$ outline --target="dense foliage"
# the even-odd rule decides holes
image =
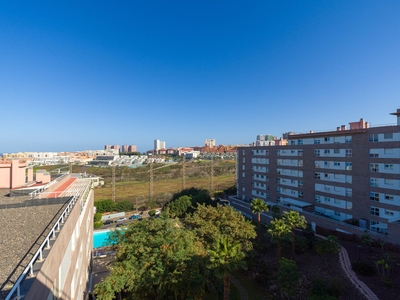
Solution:
[[[208,249],[212,248],[215,241],[224,236],[228,238],[230,242],[240,242],[242,251],[249,251],[253,249],[252,241],[250,240],[256,238],[256,233],[254,229],[254,225],[241,214],[229,206],[219,206],[215,207],[203,205],[199,205],[194,213],[186,217],[185,222],[196,234],[205,247]]]
[[[165,217],[145,220],[131,223],[123,232],[117,230],[112,232],[109,237],[109,242],[117,251],[116,259],[111,268],[110,275],[101,283],[96,285],[95,292],[99,300],[111,300],[118,293],[123,292],[127,299],[172,299],[218,299],[221,294],[221,281],[217,280],[217,275],[223,277],[225,286],[230,270],[244,266],[243,259],[246,251],[253,249],[250,239],[256,236],[253,225],[231,207],[219,206],[214,207],[202,204],[198,206],[194,213],[188,216],[182,221],[176,218]],[[190,196],[180,196],[184,198]]]
[[[116,260],[113,265],[109,276],[101,283],[96,286],[95,291],[98,300],[112,300],[116,292],[129,291],[130,299],[186,299],[201,295],[206,292],[215,292],[215,288],[210,271],[206,267],[207,254],[203,246],[197,239],[193,231],[185,229],[179,220],[167,219],[155,219],[132,223],[120,238]]]

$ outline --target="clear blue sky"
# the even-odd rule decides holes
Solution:
[[[139,152],[152,149],[154,139],[166,141],[167,147],[203,145],[205,139],[215,138],[218,144],[251,143],[259,133],[279,135],[283,132],[333,129],[340,125],[363,118],[374,125],[392,123],[397,120],[388,114],[400,107],[400,1],[222,1],[166,0],[162,1],[0,1],[0,116],[1,133],[0,152],[35,151],[72,151],[103,148],[105,144],[137,144]]]

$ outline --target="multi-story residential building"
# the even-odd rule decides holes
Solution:
[[[207,147],[211,148],[216,146],[216,140],[214,139],[206,139],[205,142],[205,146],[209,146]]]
[[[367,230],[390,242],[400,244],[400,108],[393,115],[397,115],[397,125],[372,127],[362,119],[358,122],[351,122],[349,128],[342,126],[333,131],[301,133],[297,134],[291,133],[286,135],[288,144],[284,146],[259,146],[238,148],[237,173],[237,198],[247,201],[252,198],[262,198],[271,205],[278,205],[303,212],[308,220],[324,227],[352,233],[361,234]]]
[[[154,140],[154,150],[165,149],[166,149],[166,145],[165,141],[161,141],[157,139],[158,140]]]
[[[0,243],[0,250],[2,257],[0,261],[0,299],[86,299],[89,292],[89,283],[93,242],[93,206],[94,192],[92,188],[92,179],[83,177],[77,173],[61,175],[45,186],[40,186],[28,195],[15,197],[7,195],[11,192],[7,189],[0,189],[0,225],[2,237],[6,243]],[[23,188],[20,194],[24,194]]]

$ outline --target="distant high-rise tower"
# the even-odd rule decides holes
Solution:
[[[154,150],[164,149],[166,148],[166,144],[165,141],[161,141],[157,139],[158,140],[154,140]]]
[[[205,142],[205,146],[207,146],[211,148],[216,146],[216,140],[214,139],[206,139]]]
[[[106,150],[110,150],[111,149],[111,145],[105,145],[104,148]]]

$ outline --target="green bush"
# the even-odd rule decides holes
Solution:
[[[97,222],[101,221],[102,215],[102,213],[98,212],[94,215],[94,222]]]
[[[311,296],[307,300],[331,300],[338,299],[344,291],[344,284],[342,279],[338,277],[332,277],[328,281],[321,278],[316,278],[318,279],[313,280],[311,288]]]
[[[296,253],[304,253],[308,250],[310,249],[310,245],[308,239],[304,237],[296,236],[295,237],[295,249]]]
[[[95,200],[94,205],[96,208],[96,212],[101,213],[110,212],[114,211],[115,207],[115,203],[111,200],[99,200],[101,201],[96,201]]]
[[[116,203],[115,206],[115,211],[122,212],[128,211],[132,211],[134,208],[133,203],[129,202],[131,201],[121,201]]]
[[[100,221],[101,222],[94,222],[94,229],[97,229],[102,227],[103,225],[104,224]]]
[[[152,209],[154,210],[150,210],[148,213],[150,217],[151,217],[155,216],[156,212],[156,210]]]
[[[351,264],[352,268],[352,270],[356,273],[360,275],[367,276],[373,276],[375,273],[375,268],[365,262],[359,261]]]

